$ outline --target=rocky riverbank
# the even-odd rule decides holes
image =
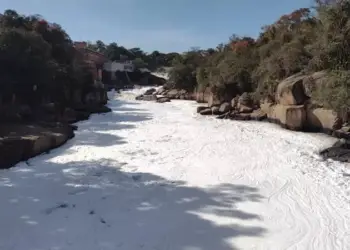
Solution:
[[[184,90],[179,90],[149,89],[142,95],[135,99],[140,100],[162,102],[168,102],[172,99],[195,100],[200,103],[207,103],[207,105],[197,107],[197,113],[207,116],[213,115],[219,119],[268,121],[269,122],[276,123],[286,129],[297,131],[314,132],[322,132],[335,137],[343,139],[331,147],[320,152],[323,157],[345,162],[350,162],[350,126],[348,121],[332,110],[326,108],[311,99],[305,84],[319,79],[321,73],[316,73],[311,76],[297,75],[288,78],[281,82],[278,86],[275,97],[256,101],[252,93],[244,93],[240,95],[232,96],[218,96],[207,90],[195,93],[189,93]]]
[[[111,112],[110,108],[106,107],[107,101],[107,92],[103,89],[97,89],[87,94],[81,102],[82,98],[77,98],[77,101],[69,107],[63,108],[56,104],[52,103],[47,103],[39,107],[31,108],[28,106],[21,106],[1,107],[3,115],[0,122],[0,169],[10,168],[20,161],[24,161],[39,154],[45,153],[64,144],[68,140],[74,137],[74,132],[77,128],[73,123],[88,119],[91,114],[98,113],[102,113]]]

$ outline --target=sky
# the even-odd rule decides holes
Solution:
[[[214,48],[220,43],[227,42],[231,35],[258,37],[263,25],[270,24],[277,20],[282,15],[302,7],[311,7],[313,0],[307,0],[0,0],[0,11],[2,12],[7,9],[14,9],[20,14],[39,14],[49,21],[60,24],[74,41],[92,41],[101,40],[107,43],[115,42],[128,48],[138,47],[147,52],[157,50],[161,52],[179,52],[188,51],[191,47],[208,48]]]

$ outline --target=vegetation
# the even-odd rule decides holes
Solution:
[[[76,51],[71,40],[64,30],[57,24],[50,24],[39,16],[23,16],[12,10],[7,10],[0,17],[0,91],[2,99],[1,103],[17,103],[35,105],[50,101],[66,104],[72,101],[72,92],[76,89],[84,90],[90,87],[93,83],[92,75],[86,69],[88,66],[76,56]]]
[[[319,89],[313,94],[316,99],[337,111],[350,108],[349,100],[350,92],[349,80],[350,60],[350,6],[350,0],[317,0],[313,9],[301,8],[281,17],[273,24],[263,27],[261,33],[258,38],[232,36],[226,44],[220,44],[214,49],[203,50],[193,49],[174,58],[173,63],[173,68],[170,74],[170,85],[174,88],[184,88],[192,90],[208,87],[214,91],[223,93],[230,91],[239,94],[245,92],[255,92],[255,96],[266,96],[274,94],[277,85],[279,81],[296,73],[310,73],[324,70],[329,72],[328,84]]]
[[[101,53],[105,55],[109,59],[113,61],[123,60],[124,59],[128,60],[132,60],[137,68],[143,68],[145,67],[151,70],[155,70],[161,67],[167,67],[171,66],[172,61],[175,57],[179,55],[178,53],[161,53],[158,51],[154,51],[149,54],[143,51],[139,48],[135,48],[127,49],[125,47],[121,46],[114,42],[107,45],[99,40],[94,43],[89,42],[88,47],[93,50]]]
[[[182,54],[174,53],[163,53],[156,51],[147,54],[139,48],[128,49],[115,43],[106,44],[101,41],[87,44],[89,48],[104,54],[111,60],[133,60],[137,68],[148,67],[151,71],[162,67],[171,67],[169,80],[167,84],[169,88],[177,88],[192,91],[208,88],[219,94],[224,94],[229,92],[233,95],[251,91],[257,97],[272,96],[279,81],[296,73],[311,73],[319,71],[328,72],[327,84],[323,84],[321,88],[315,89],[312,94],[314,99],[338,111],[343,111],[349,108],[350,48],[350,0],[315,0],[315,7],[298,9],[289,14],[281,16],[274,24],[264,26],[258,38],[231,36],[227,42],[206,50],[195,48]],[[91,87],[93,81],[85,63],[77,57],[71,39],[59,25],[48,23],[39,16],[22,16],[11,10],[7,10],[0,17],[0,87],[2,103],[18,101],[25,103],[35,104],[46,100],[69,103],[73,92],[77,89],[85,91]]]

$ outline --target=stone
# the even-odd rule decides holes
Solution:
[[[138,95],[140,96],[136,96],[135,99],[136,100],[143,100],[143,95]]]
[[[213,114],[211,108],[207,108],[202,110],[199,112],[201,115],[212,115]]]
[[[142,98],[143,101],[157,101],[157,96],[155,95],[144,95]]]
[[[231,106],[230,103],[226,102],[225,102],[221,104],[219,108],[219,112],[222,113],[226,113],[230,111],[231,110]]]
[[[55,103],[46,103],[48,104],[43,104],[42,106],[44,110],[48,113],[55,113],[57,109],[56,110],[56,106]]]
[[[275,98],[278,104],[289,106],[287,105],[301,105],[305,103],[309,98],[305,93],[305,91],[303,81],[305,77],[305,75],[297,74],[292,76],[291,76],[280,82],[277,87],[276,94]]]
[[[267,113],[266,113],[260,109],[256,109],[258,110],[254,110],[250,115],[250,116],[252,120],[261,121],[267,118]]]
[[[238,99],[237,98],[233,98],[231,101],[231,105],[232,109],[235,109],[236,108],[238,103]]]
[[[233,118],[234,120],[238,120],[242,121],[251,120],[251,114],[249,113],[236,113],[234,117]]]
[[[147,90],[146,90],[144,94],[145,95],[151,95],[155,93],[156,91],[156,89],[155,88],[151,88]]]
[[[15,135],[8,137],[0,138],[0,152],[3,152],[0,155],[0,169],[5,168],[9,168],[13,166],[20,161],[23,161],[40,154],[48,151],[61,145],[74,136],[73,130],[73,126],[59,125],[55,125],[51,127],[44,128],[36,125],[28,127],[27,135],[21,136]],[[23,128],[26,129],[25,124]]]
[[[219,115],[215,118],[219,119],[225,119],[229,118],[230,112],[226,112],[226,113]]]
[[[223,101],[224,100],[217,95],[212,93],[210,93],[208,102],[208,106],[211,107],[220,105]]]
[[[162,98],[158,98],[157,101],[159,103],[163,103],[172,101],[169,99],[171,98],[165,97],[160,97]]]
[[[169,91],[168,90],[167,97],[172,99],[176,99],[176,98],[179,94],[179,90],[174,89]]]
[[[334,111],[329,109],[321,108],[315,108],[311,105],[307,105],[306,110],[306,114],[307,118],[306,123],[306,127],[311,130],[329,132],[340,129],[342,126],[343,122],[340,116]]]
[[[212,107],[211,108],[213,116],[214,115],[216,115],[221,114],[218,106],[214,106]]]
[[[306,111],[304,105],[289,105],[289,106],[278,104],[273,106],[273,107],[267,115],[268,119],[273,122],[280,124],[283,127],[288,129],[293,130],[299,131],[303,129],[306,121]]]
[[[248,107],[252,107],[253,103],[253,101],[249,93],[245,92],[240,96],[238,98],[238,103],[239,107],[241,105]]]
[[[243,105],[239,105],[239,111],[238,109],[239,113],[250,113],[254,110],[253,109],[252,107],[248,107]]]
[[[197,113],[199,113],[204,110],[209,108],[204,106],[200,106],[198,107],[197,108]]]
[[[195,99],[197,103],[208,103],[210,94],[210,89],[208,88],[206,88],[203,90],[195,92],[195,94],[193,95],[195,95],[194,99]]]

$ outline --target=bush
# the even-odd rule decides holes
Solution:
[[[316,100],[322,104],[327,108],[330,108],[336,111],[340,114],[347,114],[350,110],[350,71],[331,71],[327,79],[322,86],[315,88],[312,93],[312,97]]]

